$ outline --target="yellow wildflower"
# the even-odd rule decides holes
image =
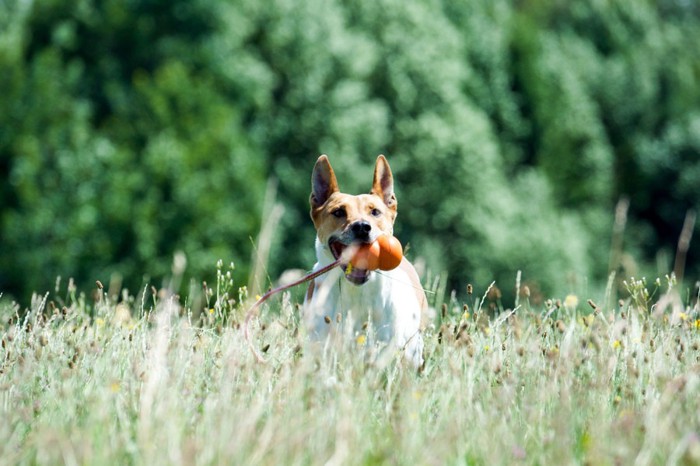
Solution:
[[[591,447],[592,441],[591,437],[588,431],[584,431],[581,435],[580,437],[580,441],[581,447],[584,451],[588,451]]]
[[[613,349],[617,349],[621,347],[622,345],[621,341],[619,340],[614,340],[612,344]]]
[[[365,345],[366,341],[366,336],[364,335],[358,335],[356,339],[357,344],[363,346],[361,345]]]
[[[577,296],[572,294],[570,294],[565,297],[564,302],[564,307],[571,311],[577,308],[579,301]]]

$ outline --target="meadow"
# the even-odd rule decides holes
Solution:
[[[700,317],[696,295],[686,294],[672,276],[654,281],[628,279],[625,299],[614,297],[611,284],[598,300],[571,294],[532,305],[524,287],[516,303],[499,303],[490,287],[437,300],[433,326],[425,331],[426,361],[422,372],[411,369],[392,351],[376,351],[370,335],[357,335],[317,346],[308,343],[299,324],[299,307],[288,294],[270,301],[252,327],[253,342],[265,356],[266,363],[257,363],[242,334],[247,290],[235,286],[231,273],[220,266],[216,286],[204,289],[204,312],[194,312],[188,300],[148,286],[139,294],[112,296],[99,282],[93,292],[81,294],[72,283],[34,299],[27,310],[3,300],[1,312],[0,391],[0,463],[33,465],[172,464],[345,464],[356,465],[395,464],[699,464],[700,458]],[[343,325],[341,318],[328,325]]]
[[[0,4],[0,465],[230,465],[659,464],[700,464],[700,289],[700,248],[689,248],[700,200],[700,46],[700,1],[585,0],[577,3],[537,1],[313,0],[75,0],[9,1]],[[319,345],[310,344],[300,323],[300,288],[267,301],[251,324],[252,345],[268,362],[258,362],[244,337],[246,311],[267,278],[313,264],[315,229],[308,216],[310,174],[317,156],[329,154],[344,192],[367,192],[377,154],[388,155],[401,207],[395,233],[427,270],[445,277],[425,280],[434,313],[425,334],[425,366],[417,373],[393,351],[376,347],[371,334],[354,334]],[[236,258],[238,269],[218,263],[219,258]],[[342,317],[327,324],[344,327]]]

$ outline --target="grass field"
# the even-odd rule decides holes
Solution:
[[[514,311],[497,307],[494,313],[483,288],[459,302],[453,298],[438,308],[435,327],[426,331],[426,362],[423,372],[415,373],[390,352],[374,353],[370,337],[358,335],[317,348],[307,343],[299,323],[298,307],[287,298],[272,300],[252,329],[256,345],[266,352],[267,364],[257,363],[244,340],[240,323],[244,316],[231,280],[220,271],[216,290],[208,290],[206,311],[196,318],[177,298],[147,289],[137,296],[113,297],[100,288],[87,297],[71,289],[36,298],[27,312],[7,302],[0,308],[2,343],[0,355],[0,461],[4,464],[151,464],[283,464],[421,464],[432,465],[455,464],[700,464],[700,317],[696,298],[676,291],[672,279],[654,283],[631,279],[627,284],[630,296],[621,302],[601,296],[598,302],[570,295],[533,306],[522,296]]]

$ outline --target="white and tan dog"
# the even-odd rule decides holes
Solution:
[[[325,339],[339,319],[358,336],[368,328],[373,330],[373,336],[377,341],[396,346],[404,352],[405,358],[418,368],[423,364],[423,342],[421,334],[421,323],[427,308],[427,300],[413,265],[404,257],[399,267],[390,271],[372,271],[355,268],[349,271],[342,265],[314,280],[308,288],[304,308],[305,321],[310,335],[320,339]],[[312,174],[311,217],[317,230],[316,247],[317,262],[314,271],[326,266],[341,257],[346,248],[373,242],[382,234],[393,235],[393,226],[397,213],[397,202],[393,186],[393,178],[387,159],[382,155],[377,157],[372,188],[369,194],[349,195],[340,192],[335,175],[327,156],[321,154],[316,163]]]

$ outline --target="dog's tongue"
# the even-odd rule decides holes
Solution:
[[[340,267],[343,271],[346,279],[351,283],[357,285],[361,285],[369,279],[369,270],[350,266],[349,266],[347,262],[340,264]],[[344,252],[345,253],[353,254],[353,249],[356,250],[357,246],[348,246],[338,241],[332,241],[330,245],[333,256],[337,259],[343,257]],[[342,258],[349,261],[349,258]],[[350,249],[346,251],[349,247]]]
[[[347,262],[340,265],[344,272],[345,278],[352,283],[358,285],[364,284],[368,280],[370,271],[366,269],[363,269],[349,266]],[[349,257],[343,257],[343,255],[350,255],[357,250],[357,245],[348,246],[338,241],[334,241],[329,244],[335,259],[342,258],[349,261]]]
[[[352,283],[358,285],[365,283],[369,277],[369,270],[357,268],[351,268],[348,274],[348,269],[345,265],[345,278]]]

